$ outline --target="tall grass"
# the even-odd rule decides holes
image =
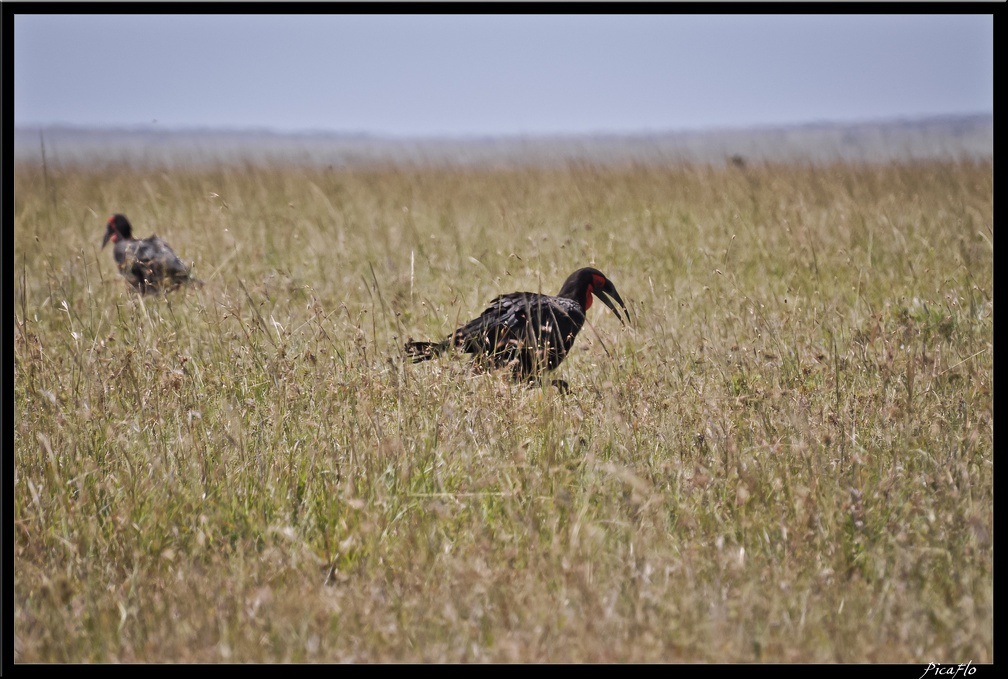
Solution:
[[[18,662],[993,662],[993,181],[990,161],[876,164],[705,166],[595,165],[493,169],[393,165],[335,169],[246,164],[194,169],[17,165],[14,180],[14,651]],[[590,263],[608,274],[630,307],[635,323],[626,329],[600,304],[559,371],[572,391],[520,386],[452,358],[411,366],[400,353],[406,338],[436,338],[478,313],[495,294],[521,289],[555,292],[570,271]],[[116,272],[110,251],[99,250],[106,218],[125,212],[138,234],[163,236],[207,284],[164,297],[137,297]]]

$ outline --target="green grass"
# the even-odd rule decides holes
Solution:
[[[17,165],[14,180],[14,631],[17,662],[993,662],[993,163],[935,162],[879,164],[706,166],[592,165],[498,169],[403,166],[340,169],[245,165],[189,169]],[[435,339],[479,312],[495,294],[521,289],[555,292],[571,270],[596,265],[613,280],[635,319],[626,329],[599,303],[558,374],[572,389],[526,388],[452,358],[412,365],[400,353],[406,338]],[[125,212],[138,234],[163,236],[207,284],[162,298],[132,294],[100,245],[107,217]]]

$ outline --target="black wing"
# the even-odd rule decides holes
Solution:
[[[190,271],[168,244],[157,236],[152,236],[146,239],[124,242],[124,247],[121,252],[122,258],[118,257],[121,270],[132,283],[143,291],[156,291],[162,284],[171,288],[189,280]]]
[[[457,329],[447,340],[456,347],[488,362],[495,367],[511,367],[517,375],[528,376],[543,370],[551,370],[563,361],[584,321],[584,310],[572,300],[527,292],[515,292],[495,298],[480,316]]]
[[[449,337],[449,341],[456,347],[468,353],[486,356],[497,366],[505,365],[515,357],[518,343],[524,335],[528,322],[528,293],[511,293],[494,298],[481,315],[460,327]]]

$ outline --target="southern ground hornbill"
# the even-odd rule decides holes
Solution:
[[[598,269],[586,267],[571,273],[556,296],[527,292],[515,292],[495,297],[480,316],[462,325],[441,341],[408,341],[404,349],[414,363],[430,359],[452,348],[471,354],[476,362],[485,368],[509,368],[517,381],[540,378],[544,372],[555,369],[566,357],[585,322],[585,315],[596,295],[609,307],[621,322],[625,322],[614,302],[618,303],[629,321],[629,315],[624,303],[612,282]],[[561,381],[556,381],[561,388],[567,385]]]

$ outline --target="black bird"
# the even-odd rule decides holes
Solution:
[[[165,241],[154,235],[142,240],[135,239],[132,234],[132,226],[123,214],[115,214],[108,220],[102,248],[111,240],[114,244],[114,256],[120,272],[135,290],[143,294],[174,290],[184,283],[202,283],[197,279],[192,277],[188,268]]]
[[[442,341],[409,341],[404,348],[414,363],[430,359],[452,347],[472,355],[477,363],[486,368],[511,368],[514,379],[523,380],[540,377],[544,372],[555,369],[566,357],[585,321],[585,313],[592,304],[594,292],[612,311],[622,323],[626,324],[612,300],[618,302],[629,321],[629,312],[612,282],[598,269],[587,267],[577,270],[569,276],[556,296],[527,292],[515,292],[496,297],[479,317],[464,324]]]

